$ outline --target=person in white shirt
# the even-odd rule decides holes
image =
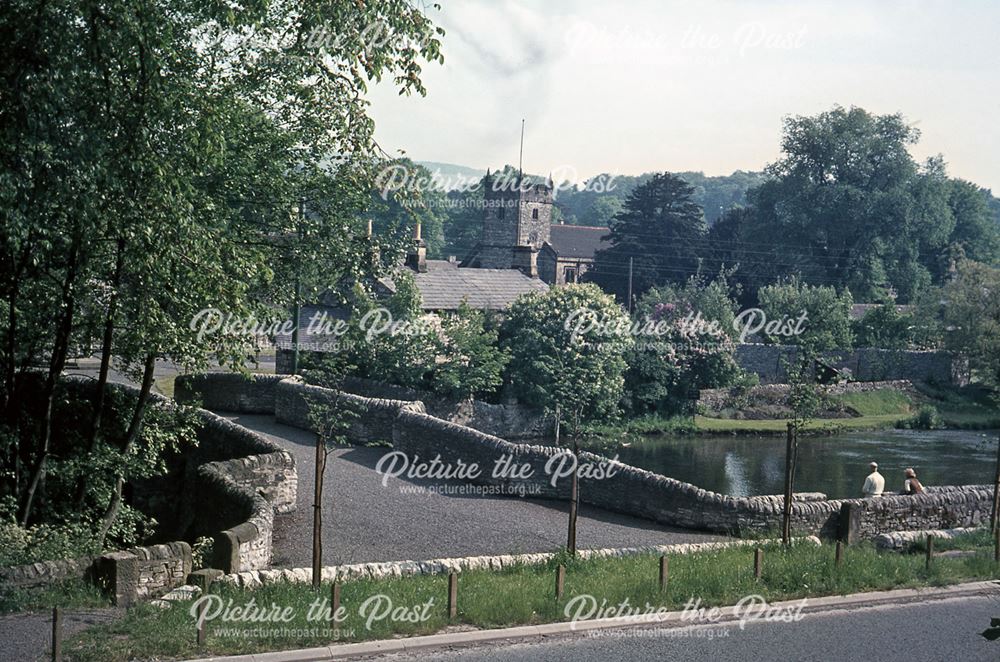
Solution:
[[[863,493],[864,497],[879,497],[883,494],[885,482],[884,478],[878,471],[878,466],[876,462],[870,463],[871,472],[866,479],[863,488]]]

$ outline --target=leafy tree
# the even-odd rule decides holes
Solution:
[[[534,404],[551,412],[558,406],[564,419],[572,425],[591,419],[616,415],[622,394],[625,352],[632,342],[627,332],[601,334],[597,328],[580,334],[573,333],[579,320],[583,331],[590,320],[606,329],[629,325],[629,321],[615,301],[591,284],[554,288],[546,292],[522,295],[509,307],[503,329],[503,342],[511,357],[507,370],[507,380],[522,401]]]
[[[971,368],[978,379],[992,388],[1000,388],[1000,269],[966,259],[957,263],[954,277],[941,287],[936,297],[931,297],[922,309],[923,313],[931,315],[940,322],[944,347],[968,357]]]
[[[889,349],[908,349],[914,344],[916,322],[912,315],[900,312],[896,305],[890,304],[884,304],[867,312],[862,319],[852,323],[852,329],[854,337],[854,344],[859,347],[869,347]]]
[[[597,253],[595,257],[595,268],[587,274],[607,291],[615,293],[621,300],[626,300],[628,289],[629,261],[632,260],[632,291],[634,296],[640,295],[651,287],[669,282],[682,282],[690,275],[696,273],[699,262],[698,257],[707,229],[701,209],[691,200],[693,188],[681,179],[668,173],[655,174],[647,183],[636,188],[629,196],[622,211],[612,221],[610,229],[610,247]]]
[[[759,302],[769,324],[778,321],[784,328],[778,332],[768,332],[767,327],[759,332],[766,342],[778,344],[793,344],[816,352],[835,349],[848,349],[852,347],[850,311],[853,302],[849,290],[839,293],[832,287],[807,285],[795,277],[783,282],[761,288],[758,294]]]
[[[862,109],[837,107],[812,117],[796,116],[785,120],[781,158],[766,169],[771,178],[749,192],[750,218],[741,218],[739,236],[748,244],[739,251],[743,283],[753,288],[793,274],[811,284],[847,287],[863,301],[885,301],[896,295],[902,303],[912,302],[933,283],[941,283],[947,271],[949,247],[954,244],[996,257],[995,242],[979,197],[971,186],[948,178],[940,157],[917,164],[907,150],[919,140],[919,131],[898,115],[874,115]]]
[[[56,384],[70,354],[95,344],[101,347],[102,364],[87,434],[77,450],[90,463],[107,450],[101,436],[105,386],[112,355],[144,385],[128,421],[137,421],[132,439],[141,438],[156,358],[167,358],[194,369],[216,361],[243,368],[249,334],[197,335],[188,325],[194,311],[214,306],[241,318],[276,311],[346,275],[374,270],[372,262],[360,259],[369,248],[356,240],[381,158],[363,93],[371,81],[390,76],[401,92],[422,92],[421,61],[440,61],[438,33],[421,11],[402,1],[302,3],[281,0],[253,3],[236,12],[223,5],[195,6],[181,0],[88,2],[13,0],[0,13],[0,74],[9,93],[0,97],[0,175],[5,216],[0,229],[0,281],[4,423],[15,447],[3,449],[19,469],[3,480],[3,492],[19,499],[21,523],[28,523],[44,487],[52,452]],[[43,359],[47,366],[38,425],[23,425],[18,414],[26,401],[21,378]],[[114,518],[121,498],[80,480],[80,512]],[[317,46],[307,37],[320,28],[337,37]],[[378,26],[384,39],[370,40],[372,26]],[[127,442],[116,449],[126,458],[133,447]]]
[[[735,345],[733,338],[734,303],[728,296],[724,281],[707,283],[693,276],[682,288],[668,286],[650,289],[638,302],[635,322],[640,325],[650,323],[663,325],[664,333],[640,337],[627,356],[628,370],[625,377],[626,399],[630,411],[637,414],[654,412],[664,415],[691,413],[698,389],[730,386],[742,375],[735,361]]]
[[[488,327],[485,314],[481,311],[473,310],[464,301],[458,311],[442,317],[439,355],[432,378],[434,390],[443,395],[469,400],[475,395],[487,395],[495,392],[501,386],[503,371],[509,358],[508,353],[498,345],[498,329]]]
[[[629,320],[611,297],[592,284],[557,287],[544,293],[531,293],[520,296],[510,307],[504,326],[505,345],[512,355],[508,369],[509,381],[523,401],[538,405],[554,415],[557,444],[561,422],[568,422],[573,443],[573,457],[578,467],[578,436],[581,422],[617,413],[624,386],[625,356],[633,340],[628,333]],[[567,549],[576,555],[576,515],[579,501],[578,471],[571,474],[570,510]]]

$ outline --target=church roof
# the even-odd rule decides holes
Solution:
[[[584,226],[553,224],[550,229],[550,236],[549,245],[559,258],[575,258],[592,259],[597,251],[610,247],[610,241],[604,240],[610,231],[607,227]]]
[[[424,310],[457,310],[463,301],[475,309],[501,310],[507,307],[520,295],[528,292],[548,290],[547,284],[536,278],[532,278],[515,269],[494,269],[460,268],[456,263],[444,260],[428,260],[426,273],[413,273],[415,283],[421,294]]]

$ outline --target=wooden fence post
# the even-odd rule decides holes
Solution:
[[[835,566],[840,567],[843,561],[844,549],[844,545],[843,541],[838,540],[836,543],[835,552]]]
[[[202,648],[206,642],[206,630],[203,617],[208,606],[207,602],[203,602],[199,605],[196,628],[196,643],[199,648]]]
[[[564,565],[560,564],[557,566],[555,594],[557,600],[562,599],[564,593],[565,577],[566,570]]]
[[[337,613],[340,609],[341,597],[341,587],[340,583],[335,581],[332,585],[331,590],[331,628],[337,628]]]
[[[53,608],[52,621],[52,638],[51,642],[52,654],[52,662],[61,662],[62,658],[62,615],[60,607],[57,606]]]
[[[448,606],[449,618],[453,620],[457,618],[457,573],[451,572],[448,578]]]
[[[756,548],[754,556],[754,575],[755,579],[759,580],[762,576],[763,554],[763,549],[759,548]]]
[[[933,536],[929,535],[927,536],[926,551],[926,569],[930,570],[933,553]]]
[[[668,581],[668,560],[666,555],[661,555],[659,565],[659,583],[660,591],[663,593],[666,589]]]

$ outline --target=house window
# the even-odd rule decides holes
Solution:
[[[568,284],[577,282],[577,269],[574,267],[566,267],[564,270],[564,282]]]
[[[539,210],[536,208],[532,210],[532,219],[536,221],[539,217]]]

